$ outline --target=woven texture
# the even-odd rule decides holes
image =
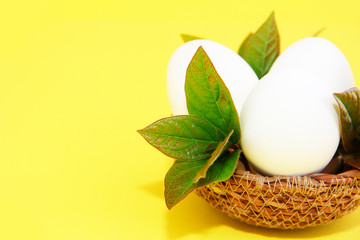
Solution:
[[[326,224],[351,212],[360,204],[360,171],[356,170],[349,170],[339,174],[314,174],[306,176],[292,177],[265,177],[258,174],[253,174],[248,171],[238,169],[229,180],[211,184],[196,190],[196,193],[207,201],[210,205],[223,212],[229,216],[253,225],[272,228],[289,229],[303,228],[311,226]]]

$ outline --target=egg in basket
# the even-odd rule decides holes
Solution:
[[[278,31],[273,12],[260,28],[245,39],[237,53],[218,43],[209,40],[199,39],[188,41],[177,49],[170,58],[167,75],[167,89],[173,115],[155,122],[139,132],[149,143],[168,156],[176,159],[165,178],[165,199],[169,210],[189,194],[194,191],[214,207],[232,217],[256,226],[286,229],[302,228],[330,222],[354,210],[360,203],[360,156],[360,92],[355,86],[354,78],[349,64],[342,52],[330,41],[317,37],[308,37],[293,43],[280,56]]]

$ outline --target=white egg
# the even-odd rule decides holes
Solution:
[[[248,96],[243,106],[240,117],[241,133],[241,146],[246,157],[253,166],[264,174],[273,175],[303,175],[321,171],[331,160],[337,149],[340,139],[338,115],[333,101],[330,87],[321,83],[327,76],[315,72],[306,65],[297,64],[297,65],[284,66],[280,69],[272,70],[258,82]]]
[[[188,114],[184,87],[185,85],[186,70],[197,49],[202,46],[212,62],[215,68],[229,90],[238,113],[240,112],[242,105],[251,89],[254,87],[258,80],[257,76],[250,66],[236,53],[230,49],[218,43],[208,40],[194,40],[181,45],[172,55],[169,62],[167,72],[167,88],[170,105],[173,115],[184,115]]]
[[[272,71],[281,69],[286,66],[300,64],[313,72],[317,72],[323,77],[314,81],[322,80],[324,84],[329,85],[332,93],[345,91],[355,86],[354,79],[351,68],[346,58],[340,50],[332,43],[328,40],[317,37],[310,37],[298,41],[288,47],[276,60],[270,70]]]

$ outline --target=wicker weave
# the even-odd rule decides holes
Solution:
[[[197,188],[196,193],[217,209],[223,212],[229,216],[253,225],[272,228],[289,229],[304,228],[310,226],[314,226],[329,223],[336,219],[353,211],[360,204],[360,171],[349,166],[345,166],[346,171],[339,174],[313,174],[305,176],[291,177],[267,177],[251,173],[248,171],[237,169],[231,178],[226,181],[214,183],[198,189]]]

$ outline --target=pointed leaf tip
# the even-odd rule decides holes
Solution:
[[[251,66],[257,75],[260,80],[269,70],[275,60],[278,56],[280,52],[280,38],[275,19],[274,10],[267,19],[256,32],[252,35],[247,37],[244,41],[240,47],[239,51],[239,55]]]
[[[200,39],[204,39],[193,35],[185,34],[180,34],[181,37],[185,43],[191,41]]]
[[[209,57],[201,45],[193,57],[187,69],[185,84],[185,92],[187,103],[187,107],[190,115],[197,116],[207,120],[219,129],[224,137],[234,128],[234,133],[231,137],[230,142],[234,144],[238,143],[240,139],[240,127],[238,114],[232,99],[230,93],[225,84],[217,72]]]
[[[184,160],[196,160],[209,158],[216,147],[223,139],[223,135],[218,134],[219,130],[207,120],[194,116],[174,116],[172,117],[164,118],[157,121],[145,128],[138,131],[147,142],[169,157]]]

